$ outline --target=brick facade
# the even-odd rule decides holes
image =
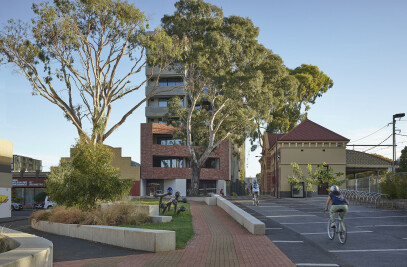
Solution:
[[[190,179],[192,174],[192,168],[169,168],[153,167],[153,156],[184,157],[190,157],[189,149],[185,146],[175,145],[163,145],[153,144],[153,134],[173,134],[174,128],[165,124],[151,123],[143,123],[141,126],[141,143],[140,147],[141,153],[141,179]],[[228,141],[226,141],[221,144],[217,150],[210,155],[210,157],[217,158],[219,159],[219,169],[208,169],[202,168],[200,179],[203,180],[230,180],[230,146]]]

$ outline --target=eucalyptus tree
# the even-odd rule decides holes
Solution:
[[[151,33],[147,32],[148,22],[144,13],[127,1],[115,0],[55,0],[51,3],[33,4],[34,16],[29,24],[12,20],[0,31],[0,63],[13,65],[32,84],[33,94],[42,96],[51,103],[57,105],[63,112],[65,116],[76,128],[79,136],[94,143],[101,143],[120,126],[144,102],[154,94],[158,84],[158,78],[154,84],[154,88],[149,94],[133,104],[120,116],[118,121],[110,122],[112,114],[112,105],[134,93],[152,79],[153,75],[158,75],[178,58],[183,48],[182,40],[168,36],[162,29],[158,28]],[[157,72],[146,77],[143,71],[147,65]],[[149,56],[146,60],[145,52],[148,48]]]
[[[316,66],[308,64],[302,64],[302,65],[293,69],[286,69],[296,85],[295,94],[290,94],[288,100],[285,104],[278,109],[270,110],[274,118],[268,125],[266,130],[269,132],[281,133],[287,132],[297,125],[297,123],[303,119],[307,114],[311,107],[311,104],[315,104],[316,100],[329,90],[333,85],[333,80]]]
[[[189,102],[187,108],[180,108],[179,98],[170,104],[168,118],[177,118],[172,122],[176,127],[175,135],[184,139],[191,155],[192,181],[192,193],[197,195],[199,187],[200,171],[211,153],[216,153],[216,148],[223,142],[230,140],[237,144],[243,144],[247,136],[255,131],[256,127],[255,118],[270,117],[270,106],[275,102],[273,88],[264,86],[264,75],[261,69],[265,60],[274,58],[272,52],[260,45],[257,40],[259,29],[255,27],[250,19],[236,16],[224,17],[221,9],[215,6],[200,0],[180,0],[175,4],[176,10],[173,15],[166,15],[162,20],[164,28],[169,35],[175,35],[179,38],[187,37],[189,41],[188,45],[181,61],[181,67],[185,74],[185,92]],[[272,60],[278,60],[277,56]]]

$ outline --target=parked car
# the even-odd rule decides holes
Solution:
[[[17,211],[23,209],[23,208],[22,204],[14,202],[11,202],[11,206],[12,210],[13,210]]]
[[[35,209],[43,209],[45,204],[45,202],[40,202],[42,203],[35,203],[34,206]]]
[[[46,196],[43,207],[44,208],[48,209],[53,207],[57,205],[57,203],[56,203],[51,200],[49,196]]]

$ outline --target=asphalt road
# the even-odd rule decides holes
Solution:
[[[233,201],[238,205],[259,219],[266,223],[266,235],[298,266],[364,266],[368,267],[397,266],[407,266],[407,211],[379,209],[351,203],[348,213],[345,218],[348,234],[347,244],[340,244],[336,235],[332,241],[328,238],[326,229],[327,225],[328,215],[323,215],[323,211],[327,197],[316,197],[307,199],[298,198],[270,199],[260,200],[259,207],[253,207],[251,201]]]
[[[151,252],[133,250],[97,243],[79,239],[50,234],[32,229],[29,223],[28,218],[33,211],[31,210],[22,210],[20,211],[12,211],[12,217],[0,219],[0,225],[12,229],[42,237],[51,241],[54,245],[53,258],[54,262],[60,262],[98,258],[104,258],[120,256],[124,256],[147,253]]]

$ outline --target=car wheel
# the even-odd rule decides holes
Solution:
[[[52,205],[50,205],[46,208],[48,209],[52,208]]]

